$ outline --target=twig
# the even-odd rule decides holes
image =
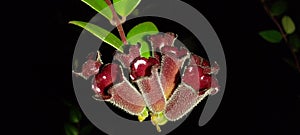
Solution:
[[[264,9],[268,15],[269,15],[271,19],[277,27],[281,34],[284,40],[284,41],[290,50],[292,55],[294,59],[295,64],[298,71],[300,72],[300,66],[298,58],[296,54],[293,50],[293,48],[288,42],[287,36],[285,32],[284,33],[283,29],[278,21],[274,16],[273,17],[269,8],[265,2],[265,0],[261,0],[261,2],[263,5]]]
[[[105,0],[105,1],[108,5],[111,11],[112,11],[113,18],[112,22],[113,21],[112,25],[113,23],[117,28],[122,41],[124,45],[127,45],[128,44],[127,41],[124,31],[122,26],[121,21],[116,12],[114,8],[112,2],[111,4],[111,0]]]

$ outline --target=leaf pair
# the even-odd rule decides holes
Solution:
[[[145,36],[147,35],[154,34],[158,33],[158,30],[156,26],[151,22],[146,22],[138,24],[134,27],[128,32],[127,37],[129,44],[135,45],[135,44],[139,43],[141,44],[141,48],[140,53],[141,51],[141,56],[147,58],[151,56],[148,42],[145,40]],[[106,30],[96,25],[90,23],[79,21],[70,21],[69,23],[76,25],[83,28],[91,33],[97,37],[121,52],[123,52],[123,47],[122,49],[123,44],[121,40],[113,34]]]
[[[115,9],[115,10],[120,16],[125,17],[129,15],[137,6],[140,2],[142,0],[113,0],[113,5]],[[109,20],[112,20],[113,16],[111,10],[109,9],[109,5],[104,1],[106,0],[81,0],[85,3],[102,15]]]
[[[278,17],[282,15],[286,12],[288,5],[286,1],[284,0],[277,0],[279,1],[275,1],[271,6],[270,11],[270,15],[273,17]],[[281,41],[283,37],[282,33],[276,30],[267,30],[259,32],[261,33],[258,34],[267,41],[271,43],[277,43],[281,42]],[[293,21],[290,17],[285,15],[285,16],[282,17],[281,22],[282,27],[286,34],[290,34],[294,33],[295,29],[295,25]]]
[[[277,43],[281,42],[282,38],[283,38],[281,33],[279,31],[275,30],[264,30],[266,31],[262,31],[258,34],[267,41],[271,43]],[[295,29],[295,25],[292,19],[288,16],[283,16],[281,21],[282,25],[283,28],[286,33],[286,34],[290,34],[294,33]]]
[[[100,27],[94,24],[89,23],[80,21],[71,21],[68,23],[76,25],[83,28],[91,33],[98,38],[102,40],[106,43],[110,45],[120,51],[123,52],[122,47],[121,47],[123,44],[121,40],[113,34],[103,28]]]
[[[118,14],[124,18],[125,17],[132,13],[132,12],[137,6],[140,2],[142,0],[113,0],[113,5],[108,5],[105,0],[82,0],[82,1],[101,14],[106,18],[111,21],[113,17],[113,15],[112,11],[109,6],[113,6],[115,10]],[[151,56],[150,52],[149,43],[145,40],[145,36],[147,35],[154,34],[158,33],[158,30],[154,24],[150,22],[147,22],[136,25],[134,28],[131,29],[127,35],[128,43],[134,45],[138,43],[142,44],[141,45],[141,50],[140,50],[142,58],[143,57],[148,58]],[[121,40],[116,36],[103,28],[100,27],[96,25],[90,23],[79,21],[70,21],[69,23],[76,25],[83,28],[91,33],[95,36],[102,40],[116,49],[121,52],[123,52],[123,44]]]

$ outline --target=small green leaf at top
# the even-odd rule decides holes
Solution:
[[[262,38],[271,43],[277,43],[281,42],[282,39],[282,35],[276,30],[267,30],[259,32],[259,34]]]
[[[106,30],[94,24],[89,23],[80,21],[71,21],[68,23],[76,25],[83,28],[91,33],[95,36],[102,40],[106,43],[110,45],[115,48],[121,52],[123,52],[122,48],[123,44],[121,40],[113,34]]]
[[[295,30],[295,25],[292,19],[288,16],[284,16],[282,19],[282,24],[284,29],[287,34],[292,34]]]
[[[147,58],[151,57],[150,49],[150,45],[148,41],[146,40],[146,36],[154,34],[157,34],[159,32],[156,26],[151,22],[144,22],[137,25],[130,30],[127,35],[127,39],[129,44],[134,45],[138,43],[142,44],[141,45],[141,50],[140,48],[141,56]]]
[[[82,117],[82,115],[79,109],[74,107],[72,109],[71,107],[70,114],[70,121],[74,123],[79,123]]]
[[[283,0],[279,0],[275,2],[272,4],[270,11],[271,9],[271,15],[274,16],[279,16],[283,14],[287,9],[287,2]]]
[[[95,10],[109,20],[112,20],[113,16],[111,10],[110,10],[108,5],[107,4],[104,0],[81,0]]]
[[[131,14],[132,12],[138,5],[141,1],[142,0],[113,0],[114,7],[116,11],[120,16],[125,17]]]
[[[73,125],[69,123],[65,123],[65,125],[64,126],[66,135],[78,135],[79,133],[77,128]]]

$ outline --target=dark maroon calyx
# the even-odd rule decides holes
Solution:
[[[136,80],[142,77],[149,76],[151,75],[151,67],[157,65],[157,66],[159,65],[159,61],[155,58],[150,57],[150,58],[139,57],[137,58],[132,62],[130,67],[131,71],[130,76],[132,80]]]
[[[171,46],[165,46],[161,48],[161,52],[166,55],[173,55],[177,57],[178,58],[180,58],[186,55],[187,55],[188,51],[187,49],[183,48],[178,49],[177,47]]]
[[[199,85],[200,79],[200,77],[203,76],[203,69],[199,67],[194,65],[191,65],[186,68],[184,73],[182,77],[182,81],[192,87],[193,89],[198,90],[200,89],[200,83]]]
[[[210,65],[209,61],[208,61],[205,59],[197,55],[193,54],[191,55],[192,57],[191,58],[194,62],[189,63],[192,65],[196,65],[202,67],[203,68],[211,66]]]
[[[157,51],[161,50],[162,47],[167,46],[173,46],[174,41],[177,37],[174,33],[168,32],[166,33],[161,33],[154,35],[152,35],[148,37],[148,41],[151,43],[152,49],[153,51]]]
[[[114,60],[116,60],[120,62],[124,68],[129,68],[131,63],[132,63],[133,60],[140,56],[140,49],[141,45],[139,44],[136,45],[128,45],[124,46],[124,53],[118,52],[117,51],[115,55],[114,56]]]
[[[78,73],[78,72],[73,71],[74,74],[82,77],[85,79],[89,79],[89,77],[95,75],[99,72],[99,68],[100,68],[102,64],[102,60],[101,62],[99,51],[98,54],[98,55],[96,60],[93,59],[94,55],[94,53],[89,54],[88,59],[82,66],[81,70],[82,71]]]
[[[91,76],[97,74],[99,71],[100,66],[102,65],[100,61],[90,60],[92,59],[88,60],[83,64],[82,69],[82,76],[83,76],[87,79]]]
[[[160,62],[161,62],[162,56],[163,55],[159,52],[154,52],[154,58],[155,58]]]
[[[210,74],[214,74],[215,75],[219,72],[220,68],[216,61],[212,64],[212,65],[210,69],[211,69],[210,72]]]
[[[218,73],[219,69],[219,65],[215,62],[211,65],[210,65],[209,61],[197,55],[193,54],[192,53],[191,58],[190,65],[196,65],[202,68],[203,68],[203,73],[206,74],[214,74],[214,75]]]
[[[92,88],[96,94],[97,95],[101,96],[104,100],[107,99],[108,99],[112,96],[107,93],[107,90],[116,83],[120,82],[122,79],[121,70],[119,66],[119,65],[112,63],[105,65],[101,71],[101,72],[96,75],[93,83]]]

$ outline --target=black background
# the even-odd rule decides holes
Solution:
[[[266,14],[258,0],[240,1],[226,1],[208,0],[204,1],[194,0],[184,0],[196,8],[204,15],[214,28],[220,38],[226,57],[228,71],[226,90],[220,107],[210,122],[203,127],[198,127],[198,118],[201,112],[201,105],[195,109],[187,120],[170,134],[178,134],[182,131],[194,134],[300,134],[300,121],[299,117],[300,111],[300,75],[282,60],[282,58],[292,58],[287,47],[283,44],[270,44],[261,39],[257,33],[262,30],[275,28],[275,26]],[[4,18],[2,22],[7,36],[4,37],[3,48],[3,67],[11,70],[3,70],[8,87],[3,88],[2,100],[4,114],[2,115],[5,125],[3,132],[7,131],[13,134],[18,132],[26,134],[63,134],[63,124],[67,120],[68,114],[66,107],[62,104],[61,99],[67,99],[76,102],[72,86],[72,57],[75,45],[82,29],[69,25],[67,21],[76,20],[88,21],[97,13],[79,0],[46,0],[44,1],[26,1],[7,4],[9,8],[1,12]],[[300,10],[291,2],[288,14],[295,16]],[[297,26],[299,27],[300,20],[295,20]],[[94,133],[101,133],[97,129]]]

